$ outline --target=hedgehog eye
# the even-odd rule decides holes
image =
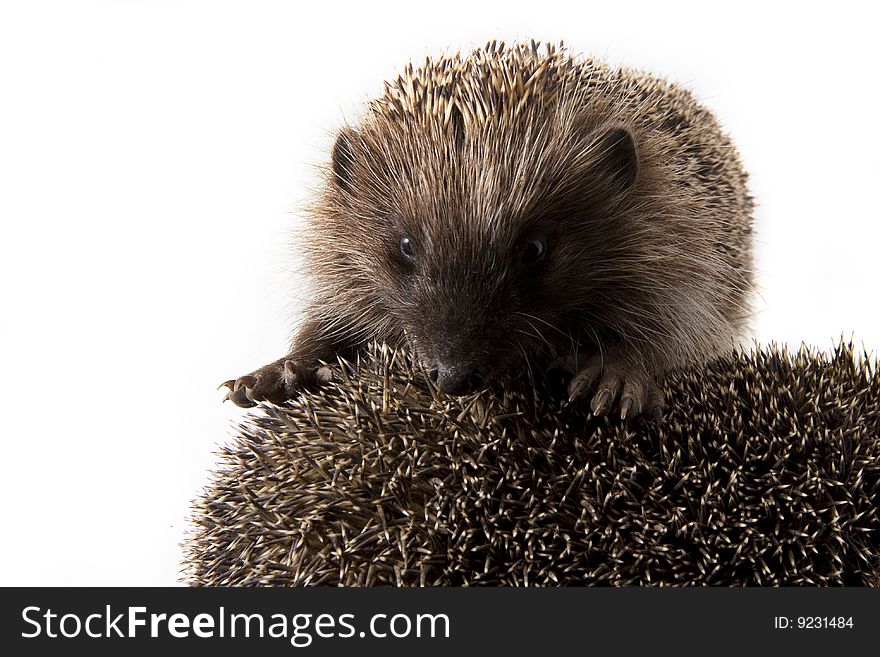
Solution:
[[[540,236],[532,239],[526,244],[522,256],[523,263],[527,265],[536,264],[544,258],[546,251],[546,243],[544,238]]]
[[[413,243],[410,237],[404,235],[400,240],[400,252],[406,259],[411,260],[415,259],[415,255]]]

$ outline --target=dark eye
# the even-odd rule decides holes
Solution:
[[[523,263],[528,265],[537,263],[544,258],[546,251],[546,244],[543,237],[533,237],[525,246],[522,257]]]
[[[403,236],[400,240],[400,252],[405,258],[409,260],[413,260],[415,256],[413,244],[411,238],[407,236]]]

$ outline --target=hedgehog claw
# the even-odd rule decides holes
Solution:
[[[620,405],[620,418],[625,421],[630,413],[634,404],[632,396],[628,395],[624,395],[621,400]]]
[[[621,382],[621,377],[611,371],[610,373],[604,373],[600,382],[598,390],[591,403],[591,408],[595,416],[603,416],[608,414],[611,410],[614,401],[617,397]]]
[[[599,416],[603,416],[607,414],[611,408],[612,396],[609,390],[605,389],[595,395],[591,403],[591,409],[594,415]]]
[[[294,386],[297,379],[297,371],[296,366],[294,362],[290,360],[285,360],[283,367],[283,371],[284,381],[287,386]]]
[[[328,367],[324,366],[317,369],[315,377],[317,382],[323,385],[328,383],[333,380],[333,375],[332,370]]]
[[[224,401],[228,399],[238,406],[247,408],[255,406],[257,405],[248,393],[248,389],[240,387],[238,389],[228,392]]]
[[[573,402],[582,395],[589,388],[593,386],[600,373],[600,369],[598,365],[594,365],[586,368],[577,374],[570,383],[568,388],[569,398],[569,402]]]
[[[238,378],[235,382],[233,389],[233,391],[237,391],[242,388],[253,388],[256,386],[257,380],[254,376],[250,375],[246,375]]]
[[[581,379],[576,379],[571,382],[568,390],[569,394],[568,402],[574,402],[582,393],[586,386],[585,382]]]

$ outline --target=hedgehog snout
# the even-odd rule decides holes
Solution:
[[[480,386],[484,379],[481,370],[467,363],[449,363],[435,359],[430,368],[429,374],[441,392],[453,395],[460,395],[468,393]]]

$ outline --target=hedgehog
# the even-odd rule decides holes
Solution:
[[[308,208],[306,229],[298,240],[314,294],[302,309],[302,323],[285,357],[226,383],[228,399],[245,408],[260,400],[282,402],[300,390],[327,382],[325,362],[355,357],[372,339],[409,349],[443,394],[466,395],[512,372],[531,377],[558,370],[567,372],[569,402],[584,400],[598,417],[614,412],[625,420],[641,414],[662,417],[665,402],[657,378],[735,347],[746,330],[752,286],[752,201],[737,151],[712,114],[686,89],[655,76],[572,55],[563,45],[518,44],[511,47],[493,42],[470,53],[429,58],[419,67],[411,64],[368,105],[361,120],[338,131],[321,189]]]
[[[333,380],[282,405],[264,403],[242,421],[236,439],[224,449],[219,470],[194,505],[194,527],[185,544],[185,577],[193,585],[705,585],[880,585],[880,379],[877,360],[857,353],[843,341],[830,356],[806,348],[794,355],[779,347],[722,355],[703,366],[673,372],[661,382],[669,402],[664,423],[641,418],[625,423],[595,417],[585,405],[566,403],[563,371],[529,382],[518,378],[459,398],[438,393],[425,371],[404,350],[370,346],[352,364],[333,365]]]

